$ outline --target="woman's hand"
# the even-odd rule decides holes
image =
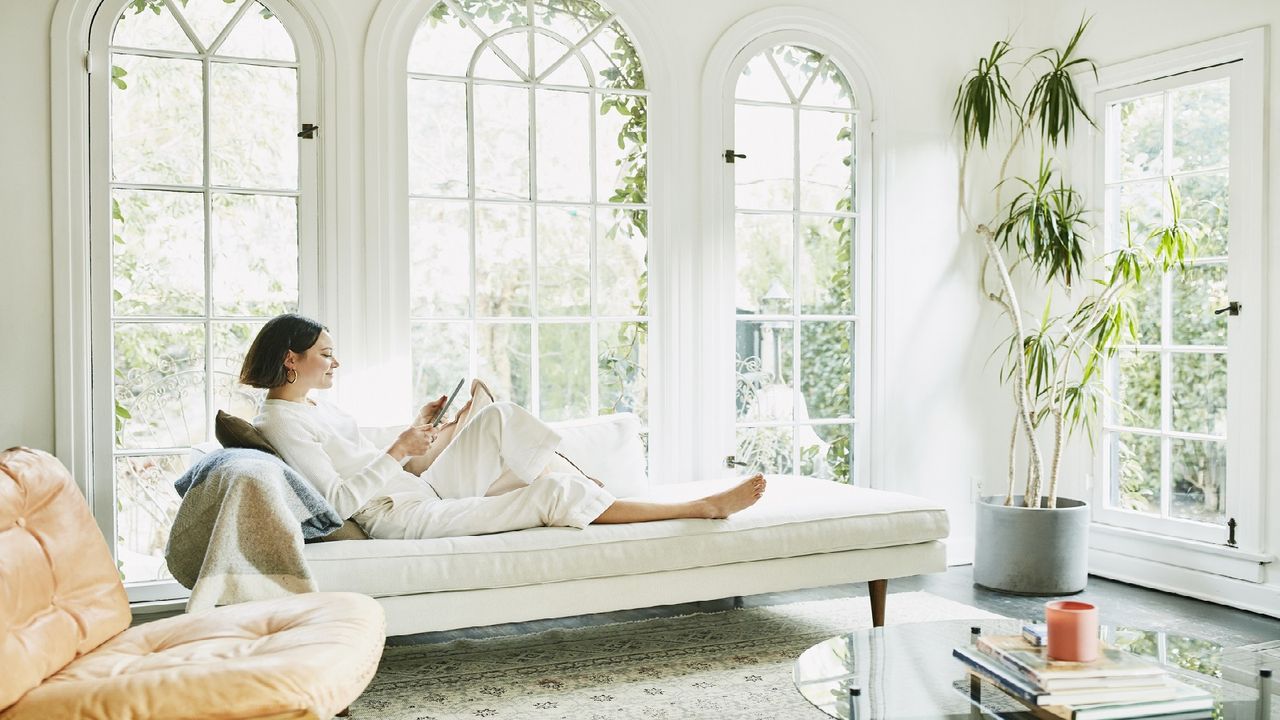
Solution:
[[[406,458],[425,454],[436,440],[439,430],[424,424],[415,424],[405,429],[397,438],[387,450],[387,454],[397,461],[402,461]]]
[[[421,409],[414,423],[416,425],[429,425],[433,422],[443,406],[447,401],[447,396],[443,395],[436,399],[424,405]]]

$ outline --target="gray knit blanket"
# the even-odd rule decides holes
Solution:
[[[175,482],[175,488],[183,498],[169,536],[164,556],[175,579],[191,590],[187,611],[317,590],[317,586],[303,557],[303,538],[321,537],[342,526],[342,519],[307,481],[277,457],[250,449],[222,449],[203,457]]]

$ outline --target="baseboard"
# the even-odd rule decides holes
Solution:
[[[1203,600],[1268,616],[1280,618],[1280,585],[1248,582],[1220,575],[1092,548],[1090,552],[1089,570],[1091,574]]]

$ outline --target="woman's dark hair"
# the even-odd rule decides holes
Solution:
[[[319,334],[328,329],[315,320],[293,313],[288,313],[276,317],[267,322],[255,337],[244,359],[239,378],[241,383],[257,388],[273,388],[286,384],[286,370],[283,364],[289,350],[301,354],[311,348],[317,341]]]

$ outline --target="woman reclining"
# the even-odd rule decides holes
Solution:
[[[765,490],[765,480],[759,473],[722,492],[683,503],[658,503],[616,499],[556,452],[560,439],[556,432],[517,405],[474,397],[447,425],[432,426],[431,421],[446,402],[443,396],[423,407],[415,423],[404,430],[388,448],[380,449],[361,434],[354,419],[334,405],[308,397],[312,390],[332,388],[338,363],[331,334],[318,322],[293,313],[272,318],[255,337],[242,366],[240,382],[269,392],[255,424],[286,462],[316,487],[341,516],[356,521],[371,537],[388,539],[431,538],[492,533],[542,526],[584,527],[593,523],[629,523],[681,518],[724,518],[755,503]]]

